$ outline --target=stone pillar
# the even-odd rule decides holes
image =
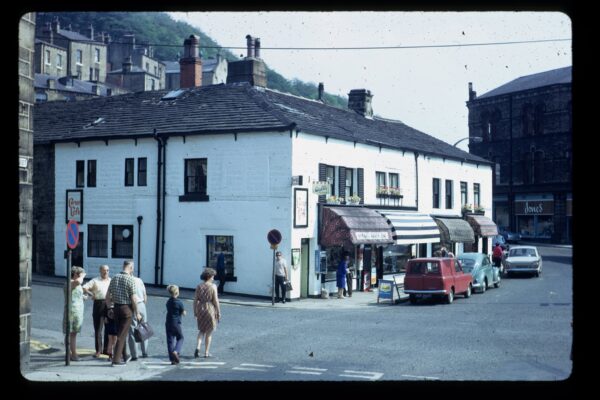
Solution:
[[[32,247],[32,205],[33,187],[32,183],[33,171],[33,107],[35,98],[33,85],[34,81],[34,47],[35,25],[35,13],[27,13],[21,19],[19,25],[19,125],[19,289],[19,314],[20,318],[19,329],[20,364],[22,372],[29,370],[30,354],[31,310],[31,269]]]

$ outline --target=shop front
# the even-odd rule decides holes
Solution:
[[[472,228],[475,235],[474,249],[472,251],[480,252],[486,254],[490,254],[493,247],[493,243],[489,243],[491,237],[498,235],[498,231],[497,226],[491,219],[480,214],[466,214],[466,219]],[[479,246],[479,239],[481,239],[481,249]]]
[[[457,256],[462,253],[472,251],[472,245],[475,241],[474,232],[469,223],[460,217],[434,217],[434,220],[439,228],[440,232],[440,241],[439,245],[434,245],[433,251],[439,250],[443,245],[448,251],[452,251]]]
[[[374,210],[358,206],[322,206],[320,216],[319,243],[321,250],[326,253],[326,265],[321,267],[321,285],[330,293],[336,292],[336,273],[337,267],[344,254],[348,254],[350,258],[350,268],[354,276],[352,283],[354,289],[364,290],[376,282],[376,274],[371,268],[377,265],[379,249],[393,243],[394,241],[391,229],[384,218]]]
[[[381,214],[391,228],[394,242],[386,247],[381,246],[381,257],[382,263],[377,266],[377,273],[378,279],[392,279],[394,274],[404,274],[407,261],[413,257],[426,257],[431,255],[432,244],[440,242],[440,232],[438,227],[433,218],[428,215],[414,212],[380,209],[375,210]]]
[[[515,213],[517,230],[523,239],[534,239],[551,240],[554,232],[554,199],[552,193],[547,195],[527,196],[520,196],[515,199]]]

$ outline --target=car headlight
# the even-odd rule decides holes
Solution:
[[[531,265],[531,267],[536,268],[538,268],[539,264],[539,262],[535,261],[537,262],[533,262]]]

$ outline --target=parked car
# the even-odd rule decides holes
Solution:
[[[503,250],[503,251],[507,251],[510,247],[508,243],[504,237],[500,234],[492,237],[491,238],[492,242],[492,246],[495,246],[496,243],[499,243]]]
[[[542,258],[535,246],[512,246],[504,263],[504,270],[506,275],[513,273],[533,273],[537,278],[542,272]]]
[[[409,260],[404,281],[404,292],[408,294],[411,304],[415,304],[418,298],[433,296],[438,296],[443,297],[448,304],[453,302],[455,294],[463,294],[465,298],[470,297],[472,292],[472,276],[468,273],[464,273],[460,264],[455,258],[418,258]]]
[[[472,275],[473,279],[472,286],[474,290],[483,294],[491,284],[496,288],[500,287],[501,275],[499,268],[495,268],[486,254],[470,252],[460,254],[457,258],[461,265],[463,271]]]
[[[506,229],[499,230],[499,234],[503,236],[507,243],[517,243],[522,239],[521,234],[516,232],[512,232]]]

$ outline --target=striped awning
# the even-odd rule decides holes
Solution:
[[[461,218],[443,218],[433,217],[440,229],[442,242],[453,242],[472,243],[475,241],[474,237],[474,233],[469,223]]]
[[[467,220],[473,229],[476,234],[483,237],[486,237],[498,235],[497,225],[489,218],[483,215],[471,214],[467,214]]]
[[[435,243],[440,242],[440,232],[438,227],[433,218],[428,215],[411,212],[392,210],[381,210],[375,210],[384,217],[392,229],[393,238],[396,244],[402,244]]]

